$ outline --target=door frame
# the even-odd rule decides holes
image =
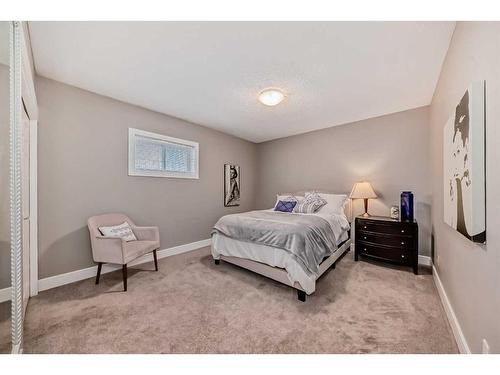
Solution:
[[[20,119],[22,102],[21,97],[21,57],[19,53],[20,37],[20,26],[19,22],[14,21],[10,23],[10,65],[10,152],[10,210],[11,232],[11,337],[12,353],[22,353],[23,325],[22,249],[21,243],[22,239],[21,228],[22,217],[21,204],[21,146],[22,136]]]
[[[36,296],[38,293],[38,224],[37,183],[37,131],[38,121],[30,119],[29,123],[30,135],[30,162],[30,213],[30,268],[30,296]]]
[[[37,144],[38,106],[35,89],[34,80],[34,68],[32,62],[30,43],[29,28],[28,23],[25,21],[20,23],[20,41],[21,63],[21,89],[22,103],[29,119],[30,144],[29,148],[30,160],[30,227],[30,296],[36,296],[38,293],[38,231],[37,178]]]

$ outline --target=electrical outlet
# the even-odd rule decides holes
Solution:
[[[488,343],[485,338],[484,340],[483,338],[482,343],[482,354],[490,354],[490,348]]]
[[[436,262],[436,263],[439,268],[440,262],[440,257],[441,256],[437,255]]]

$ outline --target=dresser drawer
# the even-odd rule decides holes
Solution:
[[[378,233],[392,234],[401,235],[410,235],[413,231],[413,227],[402,223],[380,222],[359,219],[357,222],[356,230],[362,231],[366,231]]]
[[[411,236],[392,235],[382,234],[360,230],[356,234],[356,239],[378,245],[389,246],[404,249],[412,249],[415,245],[413,240]]]
[[[379,246],[363,242],[364,241],[357,241],[357,250],[359,254],[368,256],[377,259],[389,261],[398,263],[403,264],[412,264],[412,252],[406,249],[401,249],[390,247]]]

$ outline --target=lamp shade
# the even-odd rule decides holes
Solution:
[[[352,199],[370,199],[377,198],[377,196],[374,191],[370,183],[368,182],[358,182],[354,184],[354,185],[349,197]]]

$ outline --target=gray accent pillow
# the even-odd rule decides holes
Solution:
[[[298,203],[295,207],[294,212],[301,213],[314,213],[318,211],[322,207],[327,204],[327,201],[321,197],[317,192],[313,192],[306,195],[304,199]]]

